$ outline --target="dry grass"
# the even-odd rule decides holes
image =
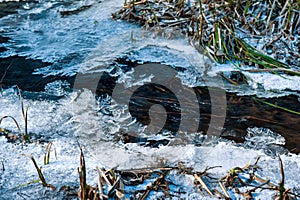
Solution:
[[[98,173],[98,182],[96,186],[92,186],[87,183],[87,171],[84,154],[82,148],[80,148],[80,164],[78,168],[80,187],[77,197],[83,200],[106,200],[111,199],[122,200],[131,199],[144,200],[158,192],[162,193],[164,197],[171,199],[175,197],[178,198],[187,191],[183,191],[183,185],[178,185],[174,178],[175,177],[185,176],[194,181],[194,191],[198,192],[200,196],[208,196],[223,199],[232,199],[232,192],[248,200],[255,198],[255,194],[259,193],[263,190],[267,190],[271,191],[274,200],[290,200],[299,199],[300,195],[293,188],[286,188],[285,183],[284,167],[281,159],[279,156],[279,169],[281,176],[281,180],[277,183],[273,183],[268,179],[263,178],[258,175],[260,170],[269,170],[263,169],[259,166],[259,157],[253,164],[249,163],[242,167],[236,166],[229,170],[226,175],[221,176],[211,172],[212,169],[216,170],[222,166],[207,167],[202,171],[196,171],[191,167],[187,167],[181,162],[171,166],[164,164],[164,166],[122,170],[114,168],[108,169],[95,167]],[[36,161],[31,155],[21,154],[31,159],[38,173],[39,179],[17,186],[17,188],[24,187],[37,182],[41,183],[44,187],[48,187],[55,191],[56,187],[48,183]],[[63,186],[59,191],[69,188],[68,186]],[[71,196],[75,195],[72,193],[67,193]]]
[[[56,190],[56,187],[51,184],[47,183],[41,170],[41,167],[39,167],[36,161],[32,155],[24,154],[20,154],[23,156],[27,157],[31,159],[33,163],[35,168],[37,171],[39,178],[40,179],[29,182],[28,183],[17,186],[17,188],[26,186],[33,183],[37,183],[37,182],[41,183],[43,187],[48,187],[52,189],[52,190]]]
[[[28,105],[25,107],[23,102],[23,98],[21,94],[21,91],[18,87],[19,99],[20,99],[21,111],[22,116],[24,125],[24,131],[22,131],[21,126],[20,126],[18,121],[12,116],[6,115],[0,118],[0,126],[4,119],[9,119],[13,120],[17,128],[22,140],[24,143],[29,141],[28,124],[28,110],[29,106]],[[11,137],[15,140],[19,139],[17,138],[19,137],[15,135],[15,137]],[[5,132],[5,130],[1,131],[3,129],[1,128],[0,132]],[[8,136],[8,131],[6,135]]]
[[[242,1],[223,1],[218,0],[210,1],[199,1],[192,4],[188,1],[181,0],[177,1],[157,0],[144,0],[140,1],[125,1],[122,9],[112,15],[113,19],[121,19],[141,24],[147,29],[153,29],[158,32],[170,36],[179,32],[189,38],[194,46],[207,54],[212,59],[220,63],[230,62],[235,65],[238,69],[243,70],[243,66],[247,65],[259,69],[267,69],[275,73],[284,73],[296,75],[300,75],[300,72],[294,68],[291,70],[286,70],[292,66],[299,66],[297,61],[300,57],[299,50],[299,43],[300,13],[299,11],[300,5],[299,1],[294,0],[285,2],[277,1],[272,2],[263,0],[259,1],[246,0]],[[259,42],[262,47],[263,52],[257,49],[252,45],[245,41]],[[286,60],[288,63],[281,62],[283,56],[291,55]],[[270,55],[265,54],[271,51]]]
[[[81,188],[78,194],[79,198],[84,200],[91,199],[128,199],[129,196],[132,199],[142,200],[146,199],[155,192],[162,192],[165,198],[179,197],[179,195],[185,192],[180,190],[180,186],[178,186],[169,178],[171,173],[172,176],[189,175],[194,177],[194,183],[199,193],[203,196],[217,197],[223,199],[232,199],[230,193],[234,192],[249,200],[254,198],[253,194],[258,193],[262,190],[268,190],[275,191],[272,199],[296,199],[300,197],[299,195],[292,191],[292,189],[286,189],[284,185],[284,173],[282,161],[279,156],[280,170],[282,180],[277,184],[271,183],[269,179],[264,179],[258,176],[256,172],[261,169],[258,164],[259,158],[252,164],[248,164],[243,167],[235,167],[228,171],[227,175],[220,178],[216,177],[211,173],[209,171],[214,168],[220,167],[222,166],[209,167],[201,172],[197,172],[192,168],[184,166],[183,163],[178,162],[176,166],[155,167],[148,168],[124,170],[97,168],[98,174],[99,174],[97,187],[91,187],[86,182],[86,171],[84,157],[82,150],[81,151],[79,172],[80,184]],[[240,188],[248,188],[246,192],[241,192]],[[178,191],[174,191],[174,186],[178,187]],[[131,189],[133,188],[140,188],[138,189]]]

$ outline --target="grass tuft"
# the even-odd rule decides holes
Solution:
[[[0,118],[0,126],[3,120],[8,118],[13,120],[17,128],[22,140],[24,143],[29,142],[28,125],[28,110],[29,106],[24,107],[23,99],[21,94],[21,90],[17,86],[18,90],[19,96],[21,108],[21,112],[24,124],[24,133],[21,129],[19,124],[16,119],[12,116],[7,115]]]
[[[124,2],[124,7],[111,15],[115,19],[121,19],[137,23],[143,25],[146,29],[157,30],[153,27],[158,27],[160,34],[163,29],[170,33],[170,28],[175,33],[181,32],[183,36],[187,36],[198,49],[205,49],[206,55],[219,63],[236,63],[238,70],[243,70],[242,66],[250,66],[256,69],[291,69],[293,75],[299,76],[300,72],[296,69],[299,65],[298,61],[300,57],[299,50],[294,38],[299,38],[300,18],[299,6],[299,1],[295,0],[285,2],[260,0],[259,2],[253,0],[235,1],[196,1],[192,3],[188,1],[149,0]],[[283,70],[279,73],[287,73],[288,71]],[[263,47],[259,50],[255,46]],[[277,70],[272,72],[279,74]],[[291,41],[288,45],[286,41]],[[291,55],[285,59],[286,55]]]
[[[44,165],[45,165],[49,164],[50,160],[50,155],[52,146],[54,149],[54,154],[56,159],[57,159],[57,155],[55,146],[53,142],[49,142],[46,147],[46,152],[44,156]]]
[[[36,170],[37,170],[39,178],[39,180],[35,180],[28,183],[17,186],[17,187],[21,187],[26,186],[30,184],[39,182],[40,183],[44,186],[42,187],[48,187],[52,189],[52,190],[56,190],[56,188],[52,185],[47,183],[41,170],[41,168],[40,168],[32,155],[24,154],[20,154],[23,156],[30,158],[32,161]]]

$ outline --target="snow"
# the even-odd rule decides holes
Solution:
[[[79,184],[78,179],[77,168],[79,165],[79,148],[75,139],[69,138],[57,138],[52,141],[56,148],[57,156],[57,161],[52,152],[49,164],[44,166],[43,161],[45,150],[45,145],[35,144],[31,144],[21,145],[9,143],[2,137],[1,140],[0,151],[5,153],[5,157],[2,153],[0,160],[3,164],[6,170],[0,172],[1,179],[0,180],[0,197],[4,199],[21,199],[21,197],[17,194],[21,192],[34,199],[36,194],[49,190],[42,187],[37,183],[16,189],[18,185],[26,183],[39,178],[32,162],[26,157],[19,154],[32,154],[41,167],[47,182],[54,185],[58,189],[66,185],[74,186]],[[262,156],[258,164],[263,169],[258,171],[257,175],[266,178],[270,178],[272,183],[277,184],[281,181],[279,166],[279,162],[277,158],[273,158],[265,154],[262,150],[258,150],[240,147],[235,144],[223,141],[213,146],[208,146],[196,147],[192,145],[188,145],[180,147],[161,147],[157,149],[145,148],[140,148],[140,156],[131,154],[127,160],[119,159],[115,160],[116,157],[122,158],[122,153],[116,151],[114,158],[112,150],[103,148],[102,156],[107,153],[112,155],[111,162],[107,163],[114,167],[130,169],[132,168],[145,167],[155,164],[153,161],[149,162],[149,156],[167,159],[169,163],[174,163],[182,160],[186,165],[194,167],[195,170],[202,171],[209,166],[222,166],[208,171],[213,175],[221,177],[225,175],[231,169],[237,166],[242,167],[248,163],[254,163],[258,156]],[[299,172],[300,160],[298,155],[290,154],[286,155],[281,155],[285,170],[285,188],[294,188],[299,191],[299,183],[300,177]],[[193,183],[193,176],[187,175],[174,175],[170,174],[170,180],[189,191],[187,195],[182,194],[181,198],[196,199],[208,198],[202,196],[197,193]],[[102,160],[98,159],[93,156],[85,149],[85,157],[88,174],[87,179],[88,184],[93,185],[97,185],[97,174],[95,170],[96,166],[100,167],[104,167]],[[255,193],[256,199],[269,199],[275,193],[270,190],[265,190]],[[158,198],[159,194],[154,193],[152,198]]]

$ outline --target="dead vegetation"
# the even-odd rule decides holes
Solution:
[[[29,141],[28,124],[28,110],[29,106],[28,105],[25,107],[23,102],[23,98],[21,94],[21,90],[17,87],[20,101],[21,111],[22,116],[24,125],[24,130],[23,132],[19,123],[15,118],[15,117],[8,115],[6,115],[0,118],[0,126],[4,119],[12,119],[15,124],[18,130],[20,136],[19,136],[16,134],[11,133],[8,131],[2,128],[0,128],[0,135],[4,134],[6,138],[13,141],[21,140],[24,144],[25,143]]]
[[[232,193],[237,194],[246,199],[254,199],[253,194],[260,192],[262,190],[269,190],[274,191],[273,199],[298,199],[300,196],[290,188],[286,189],[284,185],[284,173],[282,161],[279,156],[281,180],[278,184],[273,183],[268,179],[264,179],[258,176],[256,172],[261,169],[258,164],[259,158],[252,165],[250,163],[243,167],[235,167],[229,171],[226,175],[220,178],[208,171],[222,166],[207,167],[204,171],[199,172],[190,167],[186,167],[183,163],[179,162],[175,166],[155,167],[136,169],[131,169],[125,170],[97,168],[98,174],[98,185],[94,187],[87,184],[86,179],[86,171],[84,155],[81,148],[80,163],[80,167],[78,168],[80,183],[80,189],[78,193],[78,198],[85,200],[92,199],[96,200],[115,199],[132,199],[143,200],[157,192],[163,192],[163,198],[171,199],[174,197],[180,198],[180,194],[185,193],[182,189],[171,177],[184,175],[189,177],[194,180],[195,187],[201,196],[217,197],[221,199],[232,199]]]
[[[26,154],[21,154],[21,156],[24,156],[30,158],[32,162],[33,163],[36,170],[38,174],[39,179],[34,180],[27,183],[16,186],[16,188],[20,188],[26,186],[27,186],[34,183],[41,183],[43,187],[47,187],[52,189],[54,192],[56,189],[56,187],[51,184],[47,183],[45,178],[42,172],[42,167],[39,167],[35,159],[32,155]],[[51,148],[53,145],[53,149],[55,156],[56,160],[57,159],[56,150],[54,144],[51,142],[50,141],[47,145],[45,150],[46,150],[44,157],[44,165],[45,165],[49,164],[50,160]]]
[[[247,200],[255,199],[255,196],[264,190],[269,190],[272,195],[272,199],[277,200],[295,200],[300,198],[300,195],[295,188],[287,188],[285,185],[285,178],[283,162],[279,156],[279,171],[282,179],[277,183],[272,183],[270,179],[259,177],[259,172],[264,169],[259,166],[259,156],[253,164],[249,163],[242,167],[234,167],[228,171],[226,175],[221,176],[217,169],[223,166],[217,166],[207,167],[202,171],[196,171],[193,167],[188,167],[182,161],[175,164],[164,164],[164,166],[132,169],[125,169],[119,170],[116,168],[108,169],[96,167],[98,173],[97,184],[90,185],[87,181],[87,171],[93,169],[87,169],[83,150],[80,146],[80,164],[78,168],[79,182],[78,198],[84,200],[106,200],[110,199],[123,200],[132,199],[143,200],[159,193],[159,197],[165,199],[182,198],[182,194],[187,194],[193,192],[199,193],[199,197],[212,197],[222,199],[232,199],[234,195]],[[16,188],[25,187],[34,183],[41,183],[43,187],[51,188],[54,191],[63,192],[70,197],[74,197],[74,188],[69,186],[64,186],[57,190],[55,186],[48,183],[36,161],[32,155],[23,154],[21,155],[31,159],[38,174],[39,179],[17,186]],[[49,143],[46,148],[46,153],[43,160],[50,158],[50,148],[53,144]],[[181,180],[188,180],[193,189],[188,191],[185,190],[185,186]],[[55,149],[52,150],[56,154]]]
[[[41,167],[39,167],[36,161],[32,155],[24,154],[20,154],[23,156],[27,157],[31,159],[33,163],[35,168],[37,171],[39,178],[38,180],[35,180],[22,185],[16,187],[22,187],[33,183],[37,183],[37,182],[41,183],[43,187],[48,187],[52,189],[52,190],[56,190],[56,188],[51,184],[47,183],[45,178],[41,170]]]
[[[188,1],[180,0],[176,1],[172,0],[155,0],[127,1],[125,0],[123,8],[112,15],[113,19],[120,19],[125,20],[143,25],[147,29],[155,30],[155,32],[164,34],[167,38],[179,33],[188,37],[193,45],[200,51],[205,53],[212,59],[220,63],[230,62],[242,71],[244,66],[251,66],[258,71],[268,70],[274,73],[283,73],[296,75],[300,75],[299,71],[295,69],[289,70],[290,66],[296,67],[300,65],[299,61],[300,57],[299,51],[300,47],[299,38],[300,22],[299,1],[268,1],[264,0],[256,1],[249,0],[237,1],[223,1],[218,0],[212,1]]]

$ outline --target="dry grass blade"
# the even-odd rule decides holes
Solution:
[[[262,183],[267,183],[270,188],[276,188],[276,185],[272,183],[271,183],[269,179],[266,180],[262,178],[255,175],[253,175],[253,179]]]
[[[5,70],[5,71],[0,81],[0,88],[2,88],[3,83],[4,79],[6,76],[9,69],[12,65],[14,62],[15,61],[12,61]]]
[[[24,154],[20,154],[23,156],[27,157],[31,159],[38,173],[39,178],[41,183],[44,187],[48,187],[52,189],[52,190],[56,190],[56,188],[52,185],[47,183],[41,170],[38,166],[33,156],[32,155]]]
[[[104,169],[100,169],[99,172],[101,176],[110,187],[112,187],[112,183],[108,178]]]
[[[100,198],[100,200],[103,200],[104,199],[103,194],[104,194],[103,190],[102,177],[100,169],[97,167],[96,168],[98,172],[98,186]]]
[[[166,180],[165,179],[165,174],[160,174],[160,176],[153,182],[149,185],[148,185],[144,191],[141,195],[142,196],[139,196],[138,200],[142,200],[146,199],[150,192],[150,191],[155,190],[157,191],[159,189],[166,193],[166,190],[168,190],[168,185]],[[168,197],[168,192],[167,195]]]
[[[165,167],[157,168],[151,167],[149,168],[145,168],[131,169],[119,171],[117,169],[117,172],[127,172],[135,174],[141,174],[152,173],[160,171],[169,171],[175,169],[179,169],[179,170],[183,169],[179,167],[178,168],[174,167]]]
[[[218,181],[219,184],[226,197],[226,198],[230,198],[230,197],[229,193],[228,193],[226,188],[222,182],[220,181]]]
[[[19,124],[15,118],[11,116],[5,115],[7,116],[3,116],[0,120],[0,124],[2,123],[3,119],[8,118],[12,119],[16,125],[19,133],[21,136],[23,142],[27,142],[29,140],[28,129],[28,107],[27,105],[25,109],[24,107],[23,100],[21,93],[21,91],[17,86],[19,95],[21,107],[21,111],[24,122],[24,126],[25,126],[24,130],[24,134],[22,131]]]
[[[139,200],[144,200],[148,195],[151,190],[148,186],[145,191],[143,193],[138,199]]]
[[[144,0],[136,2],[132,1],[132,3],[127,4],[125,1],[123,8],[132,8],[133,6],[143,4],[147,2],[147,0]]]
[[[78,167],[78,171],[80,183],[80,189],[78,192],[78,197],[83,200],[99,200],[100,198],[98,191],[98,187],[93,187],[87,184],[86,179],[86,167],[85,160],[82,148],[80,146],[80,166]],[[100,196],[102,197],[104,197],[104,195]]]
[[[19,132],[19,133],[23,139],[24,136],[19,125],[17,121],[14,117],[10,116],[3,116],[0,120],[0,126],[3,120],[4,119],[9,118],[13,120]]]
[[[248,190],[252,192],[259,188],[261,188],[265,185],[269,184],[270,182],[269,178],[268,180],[267,180],[264,182],[263,182],[259,185],[255,187],[250,190]]]
[[[24,123],[25,128],[25,132],[23,137],[23,141],[26,141],[24,142],[28,141],[29,138],[27,137],[29,137],[28,132],[28,110],[29,106],[27,105],[25,109],[24,107],[23,98],[21,94],[21,91],[19,87],[17,87],[18,89],[19,96],[21,107],[22,115]]]
[[[84,200],[86,200],[88,196],[87,191],[87,187],[88,189],[86,182],[86,169],[84,156],[82,148],[80,148],[80,167],[78,167],[78,171],[80,182],[80,186],[79,197]]]
[[[205,183],[202,179],[201,177],[196,174],[194,174],[194,178],[195,177],[198,182],[199,180],[199,182],[203,188],[207,191],[210,196],[213,197],[214,195],[212,192]]]
[[[44,165],[45,165],[49,164],[50,160],[50,156],[52,145],[54,149],[54,154],[56,159],[57,159],[57,155],[55,145],[51,142],[49,142],[46,147],[46,152],[44,156]]]
[[[113,197],[114,195],[114,193],[117,187],[120,182],[120,176],[118,176],[116,180],[115,180],[113,184],[110,188],[108,192],[108,197]]]
[[[283,166],[282,160],[279,155],[280,170],[281,178],[281,180],[278,187],[279,195],[277,195],[278,199],[281,200],[291,199],[289,195],[288,194],[288,193],[290,189],[285,189],[285,185],[284,187],[285,181],[285,176]]]

